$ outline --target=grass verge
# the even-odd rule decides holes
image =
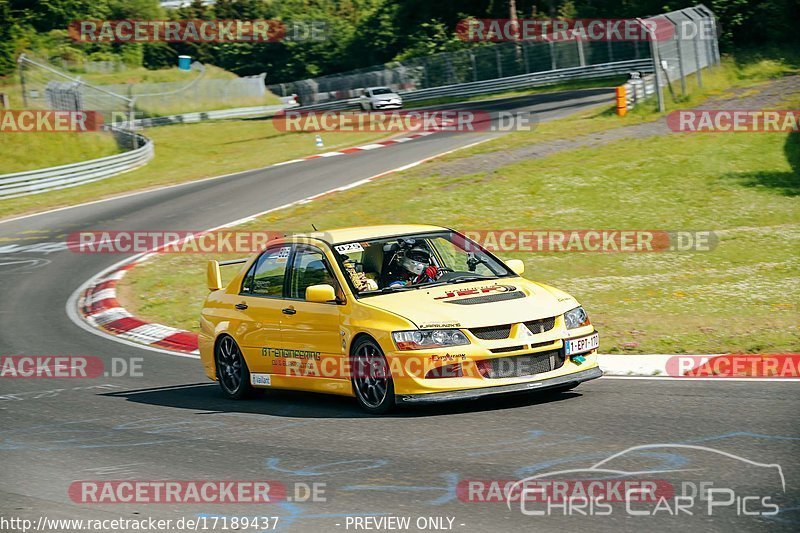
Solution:
[[[58,133],[43,132],[39,133],[0,133],[0,174],[18,172],[85,161],[114,154],[120,151],[112,135],[105,133]]]
[[[322,136],[326,145],[323,150],[316,148],[314,133],[286,133],[277,131],[270,120],[226,120],[200,123],[165,126],[149,129],[144,133],[155,142],[155,157],[149,164],[136,170],[93,183],[52,192],[0,201],[0,219],[7,217],[63,206],[73,205],[89,199],[98,199],[127,192],[188,181],[267,166],[274,163],[354,145],[385,137],[385,133],[338,133]],[[17,135],[24,138],[30,135]]]

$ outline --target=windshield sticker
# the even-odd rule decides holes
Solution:
[[[336,251],[342,254],[350,252],[364,252],[362,245],[359,243],[351,243],[349,244],[338,245],[334,247]]]
[[[278,253],[274,256],[277,263],[281,263],[286,262],[290,254],[291,247],[287,246],[288,247],[283,247],[279,249]]]

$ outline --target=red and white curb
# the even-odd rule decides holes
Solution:
[[[142,344],[183,353],[198,354],[197,334],[168,326],[147,322],[134,316],[117,301],[116,285],[137,262],[134,262],[97,279],[84,290],[78,302],[79,310],[88,324],[118,337]]]
[[[354,153],[362,151],[369,151],[411,141],[412,140],[437,133],[436,131],[425,131],[398,138],[394,138],[369,144],[346,148],[338,151],[334,151],[311,155],[300,158],[278,163],[272,165],[273,167],[286,165],[309,160],[332,157]]]

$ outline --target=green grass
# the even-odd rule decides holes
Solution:
[[[102,73],[83,73],[70,75],[78,75],[87,82],[93,84],[124,84],[174,82],[188,81],[194,78],[199,74],[195,71],[188,71],[181,70],[176,67],[164,69],[152,70],[141,67],[129,68],[118,72]],[[205,65],[204,79],[235,79],[237,75],[213,65]]]
[[[295,158],[363,143],[387,136],[379,133],[333,133],[323,136],[326,147],[322,150],[316,149],[314,133],[278,133],[270,120],[226,120],[151,128],[144,133],[155,142],[155,157],[150,163],[139,169],[100,181],[72,188],[24,197],[0,201],[0,218],[80,203],[88,198],[97,199],[130,191],[177,183],[261,167]],[[31,154],[35,158],[50,149],[42,147],[42,152]],[[19,154],[10,154],[7,159],[23,157]],[[30,134],[16,134],[27,138]],[[57,138],[57,134],[43,134]],[[12,135],[3,135],[1,139]]]
[[[319,228],[390,223],[433,223],[463,229],[628,229],[713,230],[721,242],[710,252],[615,254],[581,253],[501,254],[505,257],[524,259],[528,278],[543,281],[573,293],[586,306],[601,333],[603,352],[654,353],[694,353],[791,351],[800,346],[800,257],[800,141],[797,134],[674,134],[651,139],[622,141],[593,149],[583,149],[503,167],[489,174],[479,173],[453,177],[437,176],[429,164],[315,201],[267,215],[239,229],[278,230],[305,230],[312,219]],[[145,318],[188,329],[195,329],[204,290],[205,255],[164,255],[130,272],[121,285],[125,305]]]
[[[44,133],[0,133],[0,174],[19,172],[89,160],[115,154],[120,151],[114,139],[110,134],[102,133]]]
[[[665,88],[666,112],[698,106],[710,98],[722,98],[731,96],[734,89],[755,88],[769,80],[800,71],[795,56],[783,58],[779,56],[767,58],[753,52],[745,54],[745,58],[726,56],[719,67],[704,71],[702,76],[703,88],[698,87],[696,75],[687,77],[687,97],[680,96],[680,83],[672,82],[677,97],[673,100]],[[530,131],[517,131],[466,150],[445,156],[443,160],[452,160],[474,155],[512,149],[549,141],[572,138],[580,134],[589,134],[655,120],[662,116],[658,111],[656,99],[652,99],[628,112],[625,117],[618,117],[613,108],[602,107],[582,112],[560,120],[539,124]]]

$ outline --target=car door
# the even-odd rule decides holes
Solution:
[[[296,358],[305,370],[299,374],[304,380],[304,388],[333,392],[344,383],[349,383],[343,353],[340,324],[343,294],[327,258],[320,248],[305,244],[297,244],[293,253],[288,280],[288,311],[283,317],[281,326],[283,342],[288,352]],[[305,301],[305,291],[308,286],[326,284],[333,285],[339,301],[324,303]]]
[[[273,373],[273,362],[276,354],[282,350],[281,327],[282,312],[287,303],[284,298],[286,278],[291,251],[291,245],[284,244],[268,247],[253,264],[243,279],[236,308],[240,310],[246,319],[242,320],[234,334],[242,349],[251,372],[266,373]]]

